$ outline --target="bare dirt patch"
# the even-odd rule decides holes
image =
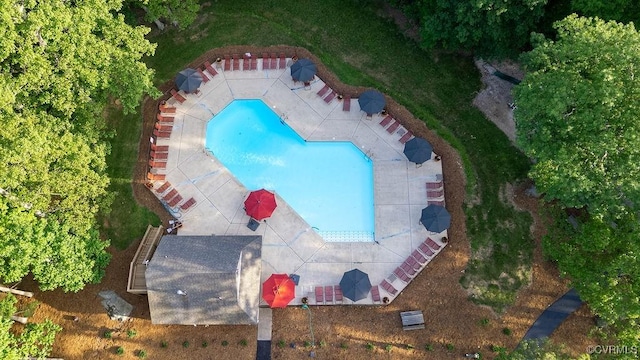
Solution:
[[[491,344],[513,349],[528,328],[545,308],[567,290],[567,282],[560,278],[555,267],[543,259],[539,244],[546,227],[538,215],[538,200],[523,195],[523,188],[516,188],[512,199],[518,206],[531,212],[534,217],[533,233],[536,244],[531,285],[519,292],[516,302],[499,318],[488,308],[473,304],[459,282],[470,256],[470,247],[465,231],[464,197],[465,193],[464,175],[458,154],[453,148],[392,99],[387,98],[389,112],[415,134],[429,140],[442,158],[446,189],[446,203],[453,217],[449,245],[406,289],[393,303],[383,307],[367,307],[351,306],[311,307],[312,329],[309,320],[309,312],[298,307],[273,310],[273,358],[285,360],[308,357],[310,349],[304,347],[304,341],[311,341],[311,329],[316,339],[316,358],[366,360],[373,358],[398,359],[439,359],[458,358],[466,352],[481,351],[484,359],[492,359]],[[109,250],[114,255],[101,284],[90,285],[76,294],[66,294],[61,291],[41,292],[33,281],[25,280],[20,287],[35,292],[35,298],[42,303],[32,320],[39,321],[49,318],[65,328],[57,337],[52,356],[67,359],[135,359],[135,350],[146,350],[149,359],[227,359],[240,360],[255,358],[256,326],[156,326],[151,324],[146,296],[131,295],[125,292],[129,265],[139,243],[134,243],[125,251]],[[143,130],[139,150],[139,156],[132,186],[138,202],[156,212],[167,227],[170,216],[144,185],[149,151],[148,138],[152,132],[158,101],[147,99],[143,105]],[[339,93],[356,96],[366,88],[343,85],[317,58],[304,49],[291,47],[258,48],[229,47],[209,51],[186,66],[198,66],[204,61],[228,54],[249,52],[258,54],[274,52],[311,58],[318,65],[320,77]],[[584,306],[567,320],[551,339],[566,344],[574,356],[582,352],[590,342],[586,334],[591,324],[591,314]],[[131,321],[120,323],[109,319],[101,305],[97,292],[109,289],[114,290],[134,307]],[[422,310],[426,320],[426,329],[407,332],[402,330],[399,311]],[[117,346],[124,346],[125,356],[115,355]],[[103,337],[104,330],[114,330],[111,340]],[[174,84],[166,83],[160,89],[167,92]],[[137,332],[132,339],[126,335],[130,328]],[[502,334],[505,326],[513,332],[510,336]],[[276,345],[281,340],[285,342],[283,349]],[[167,342],[167,348],[160,347],[162,340]],[[371,351],[367,347],[368,342],[374,347]],[[424,349],[428,343],[433,350]],[[69,320],[77,315],[78,321]],[[384,349],[391,344],[390,352]],[[182,345],[187,340],[189,347]]]

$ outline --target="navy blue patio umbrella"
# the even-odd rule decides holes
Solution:
[[[179,90],[185,91],[187,93],[192,93],[196,91],[203,81],[202,77],[199,72],[191,68],[187,68],[179,72],[175,80],[177,86]]]
[[[317,68],[315,64],[311,60],[304,58],[305,59],[300,59],[291,65],[291,75],[294,81],[298,81],[307,82],[313,79],[317,72]]]
[[[430,159],[431,159],[433,149],[431,144],[426,140],[422,138],[415,137],[406,143],[404,149],[404,153],[409,161],[413,162],[417,164],[421,164]]]
[[[439,205],[431,204],[422,210],[422,214],[420,219],[420,223],[428,230],[432,232],[439,233],[449,228],[451,221],[451,216],[448,212],[444,207]]]
[[[371,283],[369,278],[367,274],[358,269],[355,269],[345,272],[340,282],[340,286],[344,296],[350,299],[355,302],[362,299],[366,298],[371,289]]]
[[[383,94],[378,91],[374,90],[367,90],[361,94],[358,100],[361,110],[369,115],[381,112],[384,108],[386,104],[386,101]]]

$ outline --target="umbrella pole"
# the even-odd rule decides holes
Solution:
[[[312,316],[311,311],[308,305],[307,304],[303,304],[302,307],[302,309],[306,309],[308,311],[309,319],[309,325],[311,338],[311,342],[312,348],[315,348],[315,342],[313,329],[312,320]]]

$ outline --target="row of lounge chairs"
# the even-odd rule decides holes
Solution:
[[[340,286],[338,285],[328,286],[316,286],[314,291],[315,297],[315,301],[316,305],[322,305],[343,304],[343,294]],[[376,285],[371,287],[371,293],[372,299],[375,304],[379,304],[381,301],[379,287]]]
[[[419,245],[418,249],[414,250],[401,265],[394,270],[393,274],[402,281],[408,284],[414,276],[415,277],[428,262],[432,256],[434,256],[441,247],[441,246],[432,239],[428,237],[424,242]]]
[[[155,140],[170,138],[176,113],[176,108],[168,105],[163,101],[158,105],[158,112],[156,116],[157,121],[154,126],[153,135],[150,139],[150,158],[148,164],[150,168],[147,177],[149,181],[160,180],[165,180],[166,175],[157,171],[166,169],[166,161],[168,158],[169,145],[157,145]]]
[[[241,59],[240,54],[224,55],[220,62],[223,62],[222,67],[224,71],[234,71],[241,70],[245,71],[254,70],[258,70],[258,58],[250,53],[244,53]],[[278,57],[276,53],[267,54],[269,53],[262,53],[262,70],[275,70],[279,69],[281,70],[285,69],[287,65],[285,53],[280,53]]]
[[[380,122],[380,125],[390,134],[396,132],[402,135],[399,139],[400,144],[404,144],[412,138],[414,137],[411,131],[408,131],[402,127],[399,121],[395,119],[390,115],[386,115]]]
[[[170,182],[166,181],[161,185],[157,188],[154,189],[157,197],[170,208],[178,208],[182,211],[186,211],[196,204],[196,200],[192,197],[187,200],[183,202],[183,197],[179,193],[177,189],[173,188]]]
[[[435,181],[426,183],[427,205],[431,205],[432,204],[436,205],[445,206],[444,192],[443,183],[442,179],[440,179]]]

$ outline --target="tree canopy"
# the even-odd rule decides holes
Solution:
[[[0,17],[6,25],[0,29],[0,87],[3,97],[0,107],[3,130],[0,134],[0,282],[15,282],[32,272],[42,289],[48,290],[60,287],[67,291],[79,291],[86,283],[100,281],[109,257],[105,250],[109,243],[99,238],[96,221],[97,212],[108,208],[111,196],[106,191],[109,181],[105,172],[105,157],[109,150],[107,131],[102,114],[105,105],[114,101],[121,103],[125,111],[133,111],[138,105],[143,94],[156,92],[152,84],[152,72],[141,60],[142,56],[151,55],[155,47],[144,38],[149,29],[126,25],[122,16],[117,14],[121,0],[84,0],[72,1],[0,0]]]
[[[12,326],[14,322],[10,317],[16,312],[16,307],[17,299],[12,295],[8,293],[0,302],[0,357],[4,360],[20,360],[30,358],[44,358],[51,352],[56,334],[61,330],[60,326],[54,324],[48,320],[40,324],[28,323],[18,335],[11,331]]]
[[[428,48],[440,47],[451,50],[470,50],[480,55],[499,56],[505,56],[516,55],[525,45],[528,41],[530,32],[534,30],[537,23],[543,15],[547,0],[519,0],[499,1],[495,0],[481,1],[453,0],[423,0],[416,5],[420,12],[422,44]]]
[[[640,60],[640,34],[630,25],[573,15],[555,24],[557,35],[555,41],[533,34],[533,49],[522,57],[528,73],[515,89],[517,141],[526,154],[536,161],[530,174],[547,200],[555,202],[553,213],[556,220],[544,241],[545,253],[557,261],[560,271],[570,276],[582,299],[611,326],[623,344],[635,346],[639,332],[640,304],[640,261],[640,226],[637,209],[640,202],[640,122],[638,118],[640,99],[640,79],[635,76]],[[572,209],[575,221],[568,223],[566,209]]]

